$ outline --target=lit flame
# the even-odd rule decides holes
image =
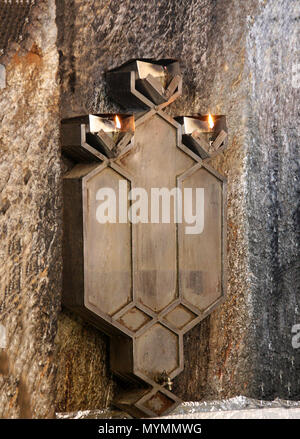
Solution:
[[[118,116],[116,114],[115,119],[115,128],[117,129],[121,129],[121,122]]]
[[[214,122],[212,117],[210,113],[208,117],[209,128],[212,129],[213,129],[214,125]]]

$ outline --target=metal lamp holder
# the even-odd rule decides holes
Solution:
[[[215,128],[205,131],[207,116],[180,116],[174,119],[162,110],[181,95],[183,85],[177,60],[141,60],[132,60],[106,74],[110,95],[127,110],[119,116],[123,130],[118,132],[112,125],[115,115],[87,115],[63,120],[61,127],[62,151],[77,163],[64,177],[63,304],[110,336],[110,363],[112,371],[124,380],[135,383],[135,388],[118,395],[113,404],[137,417],[166,415],[182,401],[172,392],[172,381],[184,368],[183,335],[196,325],[224,301],[226,290],[226,180],[208,162],[226,147],[227,131],[225,116],[213,116]],[[117,189],[120,180],[126,181],[128,189],[135,187],[167,187],[172,184],[180,188],[191,187],[203,187],[205,191],[205,223],[208,225],[200,235],[184,235],[184,224],[100,224],[95,221],[97,188],[109,185]]]

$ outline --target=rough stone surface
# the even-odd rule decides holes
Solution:
[[[56,358],[59,363],[57,378],[56,401],[55,412],[62,412],[79,410],[83,407],[86,410],[98,408],[106,408],[111,402],[114,391],[114,383],[112,379],[112,375],[109,370],[109,359],[107,353],[107,341],[105,337],[92,327],[73,315],[66,311],[60,314],[56,342],[57,347]]]
[[[256,1],[245,2],[228,0],[213,2],[210,31],[204,60],[205,70],[214,74],[200,76],[198,89],[205,91],[196,94],[195,103],[190,112],[196,111],[205,114],[209,111],[215,114],[226,114],[229,133],[228,149],[211,163],[217,170],[227,177],[228,188],[227,215],[228,224],[227,237],[228,280],[227,299],[223,306],[214,311],[210,317],[198,327],[194,328],[186,337],[185,353],[186,365],[185,371],[177,379],[175,385],[184,400],[192,399],[196,400],[226,398],[241,394],[251,396],[250,387],[253,373],[252,360],[253,345],[249,331],[251,324],[251,312],[249,305],[251,294],[248,271],[248,248],[246,236],[247,226],[247,217],[245,197],[246,186],[245,171],[246,150],[245,145],[245,134],[247,126],[247,79],[245,71],[246,54],[245,50],[247,30],[247,18],[251,13],[256,15],[258,6]],[[199,346],[198,352],[192,346]]]
[[[198,418],[202,419],[235,418],[251,418],[255,419],[274,418],[300,418],[300,402],[294,401],[277,399],[273,401],[256,400],[242,396],[237,396],[232,398],[223,400],[217,400],[198,402],[193,401],[184,402],[181,404],[167,416],[163,417],[170,419],[193,419]],[[105,409],[103,410],[91,410],[63,413],[56,413],[57,419],[109,419],[129,417],[126,413],[113,409]]]
[[[0,319],[7,332],[7,347],[0,349],[0,418],[41,418],[54,416],[55,381],[56,371],[54,360],[54,343],[57,315],[60,304],[61,259],[60,255],[61,239],[61,209],[60,186],[61,175],[59,153],[59,118],[58,114],[59,98],[57,77],[58,59],[56,44],[55,3],[51,0],[40,1],[33,14],[40,26],[34,26],[30,35],[30,50],[18,52],[10,46],[6,53],[6,87],[0,91],[0,151],[1,155],[0,172],[0,276],[1,280],[0,299]]]
[[[251,27],[247,40],[249,87],[247,105],[248,109],[248,120],[246,174],[246,201],[248,228],[247,237],[249,244],[249,264],[251,288],[252,322],[251,332],[254,340],[252,360],[254,367],[253,381],[251,385],[251,395],[259,398],[272,399],[277,396],[288,399],[300,399],[300,349],[294,349],[291,342],[293,325],[300,323],[300,227],[299,204],[300,181],[299,128],[299,107],[300,85],[293,77],[293,68],[299,61],[299,37],[300,4],[295,0],[290,1],[288,9],[284,0],[280,0],[266,4]]]
[[[1,1],[0,10],[0,57],[2,62],[7,59],[12,51],[16,52],[18,50],[19,52],[27,48],[30,49],[33,43],[32,34],[33,27],[36,28],[37,21],[35,19],[39,14],[39,8],[35,6],[36,0],[25,1],[13,0],[7,1]]]
[[[145,1],[135,1],[125,0],[121,2],[102,0],[92,0],[85,2],[78,0],[57,1],[58,49],[59,49],[62,92],[61,108],[63,118],[93,111],[104,112],[118,108],[107,96],[104,76],[104,72],[125,62],[132,58],[142,57],[147,58],[180,58],[183,73],[184,91],[184,98],[177,102],[176,106],[179,112],[189,112],[197,109],[197,105],[205,92],[201,85],[203,78],[213,76],[215,71],[208,71],[205,60],[211,26],[211,18],[213,2],[209,0],[180,0],[175,2],[171,0]]]
[[[204,412],[194,412],[191,414],[188,413],[180,415],[171,415],[161,418],[164,419],[300,419],[300,409],[294,408],[289,409],[279,408],[261,408],[263,409],[241,410],[233,410],[216,412],[210,413]]]
[[[105,408],[111,401],[116,388],[108,367],[108,341],[106,337],[66,311],[60,313],[56,332],[57,318],[60,307],[61,173],[73,163],[65,161],[61,167],[58,148],[59,118],[93,112],[114,111],[120,109],[107,96],[103,72],[135,57],[176,58],[180,60],[184,82],[183,95],[168,110],[174,115],[211,112],[228,115],[229,148],[212,164],[228,178],[228,296],[226,303],[187,335],[185,341],[186,370],[174,382],[174,391],[185,400],[218,399],[241,395],[265,399],[282,398],[300,399],[299,366],[300,351],[291,347],[292,325],[300,324],[299,309],[299,195],[298,108],[299,91],[292,80],[292,67],[297,55],[299,13],[297,0],[290,0],[288,9],[284,0],[162,0],[156,1],[56,0],[41,0],[30,12],[23,40],[11,45],[0,61],[6,66],[7,87],[1,90],[0,167],[0,223],[1,323],[7,328],[8,346],[0,351],[0,417],[51,417],[54,411],[70,411]],[[57,78],[58,62],[61,91],[59,103]]]

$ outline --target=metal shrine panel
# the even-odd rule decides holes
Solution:
[[[111,95],[124,106],[133,110],[133,114],[80,116],[62,121],[62,151],[74,161],[74,167],[64,176],[64,265],[63,304],[86,319],[111,337],[111,368],[120,378],[136,382],[136,388],[119,395],[114,404],[136,416],[159,416],[172,411],[181,400],[172,393],[172,381],[183,369],[183,334],[197,324],[224,300],[226,289],[225,243],[226,239],[226,180],[209,165],[209,160],[226,147],[227,135],[225,116],[214,116],[215,124],[211,127],[207,118],[201,115],[172,118],[162,110],[181,94],[182,81],[178,63],[173,61],[134,60],[108,73],[107,78]],[[196,206],[196,213],[190,208],[190,215],[200,220],[196,227],[186,218],[184,208],[189,205]],[[102,222],[100,214],[105,203],[113,221]],[[146,195],[148,203],[140,204]],[[133,220],[133,209],[138,220]],[[100,189],[106,189],[106,198]],[[198,200],[202,208],[197,210]]]

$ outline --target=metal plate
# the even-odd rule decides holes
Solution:
[[[84,245],[85,261],[84,265],[85,269],[85,303],[86,307],[97,314],[99,311],[111,316],[128,304],[132,299],[132,264],[131,225],[129,222],[125,224],[110,224],[112,223],[100,224],[96,221],[97,202],[96,197],[98,189],[102,187],[109,187],[117,192],[120,180],[126,180],[130,189],[130,182],[114,170],[108,167],[103,168],[99,167],[84,179]]]
[[[109,159],[99,152],[94,144],[89,144],[88,129],[84,118],[73,119],[69,124],[64,120],[63,149],[77,157],[85,151],[92,155],[94,150],[97,163],[78,165],[65,177],[64,186],[65,205],[64,272],[64,287],[63,300],[65,304],[111,336],[111,367],[116,374],[124,379],[141,383],[147,386],[120,396],[116,404],[136,416],[154,416],[166,414],[181,401],[170,392],[172,379],[183,370],[183,335],[211,312],[224,299],[226,291],[225,260],[226,225],[226,180],[186,146],[182,144],[181,125],[162,111],[162,106],[152,106],[151,110],[136,118],[134,137],[129,145],[117,152],[118,157]],[[127,190],[139,188],[148,196],[148,212],[144,221],[100,224],[96,214],[101,203],[96,195],[101,188],[113,189],[116,194],[117,218],[120,204],[118,198],[120,181],[125,181]],[[202,212],[201,224],[190,224],[183,209],[183,223],[175,223],[175,200],[173,196],[165,198],[164,208],[169,207],[169,221],[162,223],[162,205],[158,204],[160,208],[159,216],[153,221],[152,188],[168,191],[180,188],[185,204],[185,189],[192,191],[192,206],[196,206],[196,193],[198,193]],[[130,85],[126,80],[124,84],[119,83],[118,88],[124,87],[126,100],[131,92]],[[125,209],[133,208],[132,201],[127,200]],[[196,234],[190,232],[199,226]],[[121,74],[137,74],[129,71]],[[163,376],[169,380],[162,381]]]

